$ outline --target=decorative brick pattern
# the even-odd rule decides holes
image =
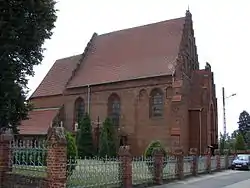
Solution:
[[[183,150],[180,148],[176,148],[174,151],[174,156],[176,157],[177,161],[176,167],[177,171],[176,172],[178,180],[179,178],[180,180],[184,178],[184,174],[183,170],[184,164],[184,159]]]
[[[198,171],[198,158],[197,154],[198,154],[197,148],[191,148],[190,150],[190,154],[193,158],[191,169],[192,171],[192,175],[195,176],[197,175]]]
[[[47,141],[48,145],[47,167],[48,181],[48,188],[66,188],[66,184],[67,178],[66,174],[68,173],[66,172],[67,166],[67,143],[64,132],[64,128],[60,127],[54,127],[49,129]]]
[[[155,150],[154,153],[154,173],[155,171],[154,176],[154,183],[158,185],[161,185],[163,182],[163,171],[164,163],[163,165],[164,160],[164,156],[162,152],[163,151],[157,150]]]
[[[229,150],[224,150],[225,162],[225,169],[228,169],[230,164],[229,163],[229,154],[230,156]]]
[[[206,161],[207,161],[206,165],[207,163],[207,167],[206,170],[207,168],[207,173],[211,173],[211,149],[207,149],[206,154],[205,154],[207,158]]]
[[[132,159],[129,146],[123,146],[119,148],[119,158],[121,162],[119,173],[121,173],[120,176],[122,183],[122,187],[125,188],[132,188]]]
[[[10,149],[9,144],[13,137],[10,132],[6,132],[1,135],[0,136],[0,186],[1,188],[6,177],[6,172],[9,172],[11,169],[10,165],[9,165],[11,153],[10,154]]]
[[[216,155],[216,168],[218,171],[221,170],[221,166],[220,155],[218,155],[220,154]]]

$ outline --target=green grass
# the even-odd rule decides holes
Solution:
[[[12,172],[10,173],[16,174],[20,174],[26,176],[36,177],[43,178],[47,177],[46,168],[45,166],[38,166],[22,165],[13,165],[12,168]]]

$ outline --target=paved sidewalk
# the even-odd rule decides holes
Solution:
[[[250,172],[248,171],[237,171],[227,170],[227,171],[215,173],[209,175],[205,175],[191,178],[181,181],[178,181],[164,185],[158,186],[154,186],[154,188],[249,188],[250,186]]]

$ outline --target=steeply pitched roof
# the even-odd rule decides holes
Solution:
[[[20,131],[18,132],[22,135],[46,135],[49,127],[50,127],[53,120],[58,113],[59,112],[59,108],[55,108],[53,109],[34,109],[33,111],[29,112],[29,119],[27,120],[22,121],[20,126],[18,127]]]
[[[184,17],[147,25],[128,29],[109,33],[98,36],[93,40],[92,52],[88,53],[87,57],[80,66],[79,69],[67,86],[69,88],[77,87],[96,84],[120,81],[164,75],[168,75],[172,74],[172,70],[169,69],[169,64],[173,63],[177,58],[181,41],[185,21],[185,17]]]
[[[84,55],[85,57],[78,67],[77,65],[82,57],[82,54],[75,56],[57,60],[39,86],[30,98],[62,94],[65,87],[71,88],[89,85],[114,82],[165,75],[169,75],[172,74],[169,64],[173,64],[177,58],[182,37],[183,30],[185,22],[185,17],[169,20],[147,25],[132,28],[113,32],[93,37],[90,42],[88,49]]]
[[[73,56],[57,60],[47,74],[43,80],[35,91],[31,96],[30,98],[40,97],[45,96],[57,95],[62,94],[66,84],[70,78],[72,74],[72,72],[75,68],[81,57],[81,55],[75,55],[77,56]]]

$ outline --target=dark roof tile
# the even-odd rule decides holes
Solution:
[[[83,64],[81,64],[79,69],[73,78],[69,83],[67,87],[69,88],[104,83],[128,80],[163,75],[168,75],[172,74],[172,70],[169,69],[169,64],[174,63],[178,55],[185,21],[185,17],[184,17],[147,25],[109,33],[98,36],[93,40],[92,53],[89,53]]]
[[[30,98],[33,98],[45,96],[58,95],[62,94],[65,87],[72,74],[72,72],[75,68],[81,57],[81,55],[77,55],[75,56],[69,57],[57,60],[47,74],[38,87],[31,96]]]

